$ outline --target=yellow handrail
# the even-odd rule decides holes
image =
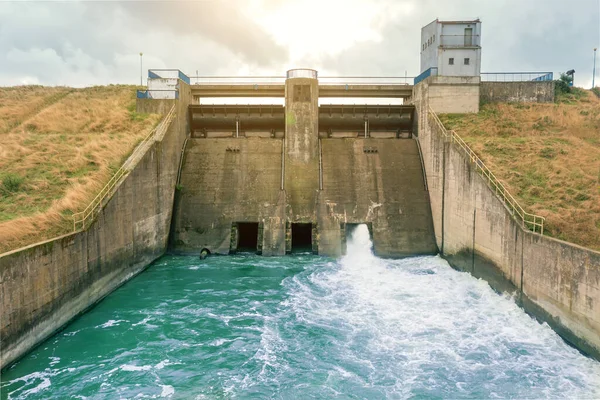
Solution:
[[[456,132],[452,130],[448,131],[443,125],[436,113],[430,107],[429,112],[440,129],[444,138],[449,139],[451,143],[455,143],[459,145],[469,158],[471,163],[475,165],[475,170],[483,177],[487,180],[487,182],[510,211],[512,215],[519,219],[524,227],[533,231],[538,232],[543,235],[545,218],[541,216],[526,212],[523,208],[501,182],[497,178],[485,164]]]
[[[113,190],[121,180],[136,164],[138,160],[142,157],[146,150],[147,144],[155,140],[158,136],[162,136],[169,127],[174,117],[175,111],[175,106],[173,106],[163,120],[153,129],[149,133],[136,147],[130,156],[90,203],[83,211],[73,214],[73,222],[74,232],[78,229],[85,229],[93,220],[107,196],[112,193]]]

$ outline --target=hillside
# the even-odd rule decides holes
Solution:
[[[72,231],[72,222],[70,215],[84,208],[109,179],[140,140],[158,123],[160,116],[135,113],[135,86],[110,86],[80,89],[31,86],[0,88],[0,253]]]
[[[600,250],[600,98],[587,91],[580,91],[579,95],[566,97],[554,104],[488,104],[483,106],[479,114],[455,115],[441,115],[440,117],[446,128],[456,131],[474,150],[517,199],[527,211],[546,217],[545,234],[584,246]]]

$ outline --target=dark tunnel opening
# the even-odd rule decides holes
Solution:
[[[256,253],[258,250],[258,236],[259,224],[254,222],[241,222],[237,224],[238,226],[238,235],[237,252],[252,252]]]
[[[312,223],[292,223],[292,253],[299,253],[312,252]]]

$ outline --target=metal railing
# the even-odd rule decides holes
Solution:
[[[474,166],[476,171],[485,179],[492,190],[494,190],[497,196],[505,205],[513,216],[519,220],[524,228],[537,232],[543,235],[545,218],[537,215],[526,212],[523,208],[491,171],[460,136],[452,130],[448,131],[443,125],[436,113],[429,106],[429,114],[434,120],[445,139],[449,140],[452,143],[456,143],[464,152]]]
[[[438,68],[436,67],[431,67],[423,72],[418,76],[414,79],[414,85],[416,85],[430,76],[436,76],[438,72]]]
[[[291,78],[304,78],[317,79],[318,75],[318,71],[311,69],[294,69],[287,71],[286,75],[288,79]]]
[[[480,46],[480,39],[479,35],[440,35],[440,45],[443,47],[459,47],[476,47]]]
[[[218,85],[255,84],[285,84],[286,76],[191,76],[190,79],[192,85],[199,85],[203,84]]]
[[[481,72],[481,82],[516,82],[539,81],[553,81],[553,72],[485,72]]]
[[[404,76],[383,76],[379,77],[367,76],[319,76],[319,85],[410,85],[414,79],[414,77]]]
[[[364,76],[318,76],[319,84],[329,84],[333,85],[337,84],[344,85],[410,85],[415,77],[403,76],[384,76],[380,77]],[[265,84],[284,85],[286,78],[285,76],[191,76],[190,79],[193,85],[200,85],[204,84],[213,85],[237,85],[260,84]]]
[[[73,225],[74,231],[85,229],[94,219],[98,213],[104,201],[113,191],[117,185],[121,182],[123,177],[127,175],[137,163],[145,153],[147,148],[150,143],[155,141],[156,138],[163,135],[169,127],[175,115],[175,105],[173,105],[169,112],[157,126],[139,143],[125,162],[115,173],[106,185],[100,191],[87,207],[83,211],[73,214]]]

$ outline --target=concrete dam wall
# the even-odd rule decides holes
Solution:
[[[285,86],[285,106],[212,106],[194,105],[190,107],[191,135],[185,153],[173,227],[172,246],[175,252],[199,253],[203,248],[212,253],[227,254],[242,250],[268,255],[279,255],[302,250],[329,256],[338,256],[343,253],[346,236],[353,224],[368,223],[372,231],[375,254],[385,257],[399,257],[437,253],[427,189],[417,142],[412,137],[414,106],[318,106],[319,88],[317,79],[304,75],[287,79]]]
[[[335,244],[341,240],[336,233],[341,223],[371,223],[375,254],[384,257],[402,257],[420,254],[437,254],[437,248],[435,242],[428,194],[425,185],[420,156],[416,140],[409,139],[322,139],[323,189],[320,198],[321,212],[318,226],[325,228],[321,237],[326,236],[325,241],[332,246],[326,253],[337,254]]]
[[[227,254],[237,249],[236,227],[240,223],[255,223],[261,228],[256,247],[263,255],[282,255],[290,251],[294,243],[289,243],[294,223],[310,224],[315,236],[311,241],[311,247],[318,254],[336,256],[342,254],[346,224],[369,223],[372,229],[375,254],[386,257],[399,257],[420,254],[433,254],[437,253],[429,202],[417,142],[412,139],[321,139],[322,187],[319,191],[319,168],[305,175],[282,163],[283,139],[229,138],[225,139],[190,139],[186,149],[181,177],[181,191],[175,218],[173,247],[175,251],[198,253],[203,247],[214,253]],[[283,178],[282,167],[297,181],[306,182],[294,188],[307,200],[298,213],[289,205],[295,201],[281,185]]]
[[[186,147],[181,175],[179,197],[175,213],[172,247],[175,251],[196,253],[205,248],[216,254],[229,254],[230,249],[237,250],[237,243],[231,244],[232,223],[241,222],[260,222],[269,236],[265,236],[261,246],[263,255],[283,254],[285,218],[285,201],[280,202],[282,144],[283,139],[223,138],[221,139],[190,139]]]

